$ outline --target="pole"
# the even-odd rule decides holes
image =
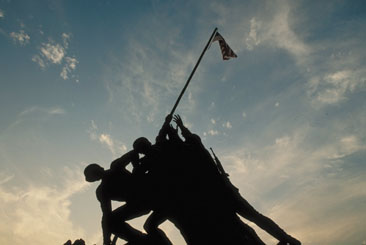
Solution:
[[[209,40],[201,54],[198,60],[189,77],[178,98],[175,104],[170,113],[170,114],[172,117],[181,99],[193,76],[202,58],[206,51],[214,36],[217,31],[217,28],[215,28]]]

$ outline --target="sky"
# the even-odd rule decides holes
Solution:
[[[153,141],[166,116],[170,111],[214,28],[218,30],[239,57],[224,62],[217,43],[213,43],[206,53],[176,111],[191,131],[200,135],[206,147],[212,147],[242,195],[261,213],[271,218],[285,230],[304,244],[366,244],[366,47],[366,6],[363,1],[288,1],[284,0],[260,1],[158,1],[98,1],[34,0],[30,1],[0,0],[0,221],[0,244],[62,244],[69,239],[84,238],[88,244],[103,244],[100,223],[101,211],[95,196],[96,183],[85,183],[83,170],[87,164],[95,162],[108,169],[111,161],[130,150],[135,139],[143,135]],[[161,226],[175,245],[185,244],[178,230],[167,221]],[[249,222],[268,245],[277,241]],[[141,229],[146,216],[130,223]]]

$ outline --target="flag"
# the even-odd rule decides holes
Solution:
[[[221,35],[217,32],[216,33],[214,37],[212,42],[219,41],[219,43],[223,58],[223,60],[229,60],[231,58],[236,58],[237,56],[234,52],[229,46]]]

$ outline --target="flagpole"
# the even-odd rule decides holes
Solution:
[[[170,114],[172,117],[181,99],[193,76],[197,68],[200,63],[201,60],[212,40],[214,36],[217,31],[217,28],[215,28],[210,38],[200,56],[188,79],[180,94],[175,103],[175,104],[170,113]]]

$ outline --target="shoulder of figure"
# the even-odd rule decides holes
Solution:
[[[201,138],[196,134],[191,134],[189,138],[188,139],[191,143],[198,144],[202,144]]]

